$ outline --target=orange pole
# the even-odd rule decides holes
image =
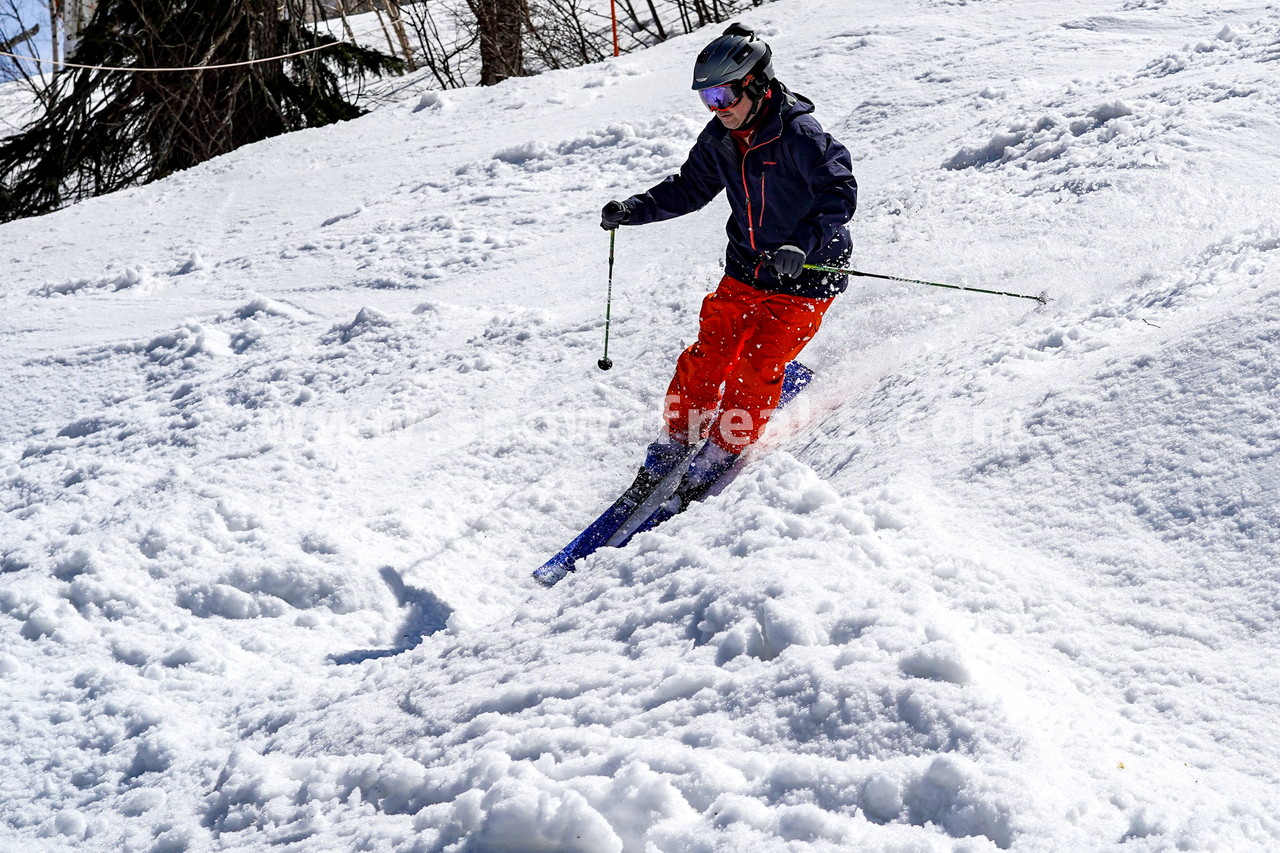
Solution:
[[[610,0],[612,33],[613,41],[614,56],[618,57],[620,53],[617,25],[616,0]]]

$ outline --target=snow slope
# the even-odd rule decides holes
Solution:
[[[11,81],[0,83],[0,140],[20,130],[29,119],[36,100],[31,91],[24,82]]]
[[[687,92],[688,63],[714,30],[611,62],[477,90],[413,92],[360,121],[263,142],[165,181],[0,228],[0,436],[0,850],[813,851],[1280,850],[1277,397],[1280,300],[1277,212],[1280,13],[1256,0],[1225,9],[1197,0],[781,1],[745,16],[772,41],[779,72],[853,150],[863,201],[854,228],[860,269],[1051,295],[1050,304],[856,280],[804,358],[821,376],[731,489],[622,549],[601,552],[551,592],[527,577],[625,484],[650,434],[674,356],[694,332],[699,298],[716,281],[724,207],[618,235],[611,373],[597,372],[607,242],[595,224],[602,201],[645,188],[678,166],[707,114]]]

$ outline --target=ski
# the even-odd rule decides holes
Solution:
[[[683,473],[686,464],[696,449],[695,445],[675,464],[669,474],[648,490],[639,494],[623,494],[573,540],[554,556],[532,573],[534,578],[546,586],[552,586],[573,570],[576,563],[604,546],[620,547],[643,529],[650,529],[671,516],[654,521],[656,514],[660,514]],[[813,371],[794,360],[786,366],[779,410],[791,402],[813,379]],[[726,473],[726,477],[739,466],[740,462]]]

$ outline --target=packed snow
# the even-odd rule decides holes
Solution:
[[[691,60],[719,27],[598,65],[446,93],[409,86],[364,119],[266,141],[152,185],[0,227],[0,502],[0,851],[214,851],[877,851],[1280,851],[1280,466],[1280,207],[1280,10],[1259,0],[1223,7],[1200,0],[779,0],[743,16],[773,44],[779,77],[818,103],[818,118],[852,150],[861,191],[854,265],[871,272],[1049,296],[1050,304],[857,278],[802,359],[819,374],[727,490],[623,548],[602,550],[550,591],[528,577],[625,487],[658,425],[662,391],[720,266],[724,201],[686,219],[618,232],[609,373],[600,372],[607,246],[597,211],[675,170],[708,115],[688,90]]]

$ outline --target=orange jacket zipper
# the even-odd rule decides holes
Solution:
[[[754,226],[753,207],[745,172],[746,159],[748,154],[780,138],[780,132],[777,136],[763,143],[750,147],[743,153],[740,170],[744,192],[747,203],[747,214],[749,242],[753,250],[758,250],[754,238]],[[761,226],[763,223],[763,215],[765,202],[764,195],[764,182],[762,173],[761,186],[762,203],[761,220]]]
[[[760,182],[761,196],[761,208],[758,223],[763,229],[763,222],[767,201],[765,190],[765,173],[762,171]]]

